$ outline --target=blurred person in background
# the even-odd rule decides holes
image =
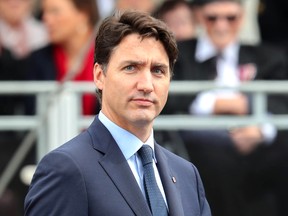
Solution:
[[[48,39],[46,31],[43,25],[32,16],[32,0],[1,0],[0,3],[0,81],[25,81],[26,79],[27,67],[29,55],[32,51],[41,47],[47,44]],[[15,215],[19,216],[24,214],[21,207],[28,187],[21,182],[18,169],[0,198],[0,215]],[[1,148],[0,161],[0,177],[3,173],[15,152],[22,142],[25,132],[8,130],[0,131],[0,144]],[[22,115],[26,113],[25,100],[25,96],[14,94],[16,95],[0,95],[0,116],[13,115]],[[33,150],[32,149],[21,164],[20,168],[26,164],[34,162]]]
[[[57,81],[61,82],[70,81],[93,81],[93,75],[92,71],[93,67],[95,29],[99,18],[97,6],[95,0],[41,0],[41,12],[44,24],[47,30],[50,43],[44,47],[34,51],[27,57],[27,61],[25,79],[33,81]],[[82,99],[82,114],[88,115],[97,113],[98,106],[96,98],[94,94],[84,93]],[[35,97],[32,96],[27,98],[27,114],[33,114],[36,112]],[[27,164],[35,164],[35,153],[33,153],[34,159]],[[57,108],[58,104],[54,103],[52,106]]]
[[[93,63],[94,43],[93,39],[95,32],[95,28],[99,19],[98,8],[95,0],[42,0],[43,20],[48,30],[49,37],[51,44],[33,53],[30,58],[31,64],[28,80],[57,80],[61,82],[70,81],[93,81],[93,75],[91,72],[91,68],[93,68]],[[97,102],[95,94],[83,94],[83,100],[82,113],[85,115],[91,115],[96,113],[98,109]],[[33,106],[31,106],[32,113],[34,113]]]
[[[19,168],[3,192],[0,196],[0,215],[19,216],[23,215],[23,209],[21,203],[23,203],[26,192],[28,188],[27,186],[23,184],[19,177]],[[24,79],[25,75],[23,67],[25,61],[21,59],[16,59],[10,51],[4,47],[0,44],[0,82],[5,81],[20,81]],[[0,144],[1,148],[0,157],[0,174],[1,178],[4,172],[14,153],[19,146],[23,138],[25,133],[21,131],[1,130],[0,133]],[[19,115],[24,114],[24,101],[22,96],[18,95],[12,95],[0,95],[0,115],[1,117],[9,115]],[[22,163],[20,168],[26,164],[33,162],[34,156],[30,155],[34,153],[33,150],[29,152],[29,157],[27,155]]]
[[[3,50],[2,57],[2,64],[7,66],[9,64],[9,69],[3,69],[0,73],[0,80],[5,81],[21,81],[26,80],[26,76],[28,72],[29,56],[33,51],[48,45],[48,37],[46,29],[44,25],[34,17],[32,13],[34,5],[34,0],[0,0],[0,44]],[[3,104],[0,109],[2,115],[9,115],[22,114],[26,113],[23,96],[10,96],[1,96],[1,104]]]
[[[196,32],[196,28],[193,15],[191,3],[184,0],[165,0],[153,13],[153,14],[156,18],[160,19],[165,22],[174,34],[177,41],[191,39],[195,37]]]
[[[69,81],[93,81],[93,73],[91,72],[93,68],[94,50],[94,41],[95,31],[99,18],[97,5],[95,0],[41,0],[41,17],[47,29],[50,43],[46,46],[33,52],[29,57],[29,73],[27,73],[27,80],[42,81],[58,81],[62,83]],[[91,115],[97,113],[99,108],[95,94],[85,93],[82,96],[82,105],[80,109],[84,115]],[[27,98],[28,110],[28,114],[36,114],[36,105],[35,96]],[[48,104],[57,110],[59,103]],[[33,177],[28,173],[28,179]],[[61,93],[57,96],[61,97]],[[63,96],[67,98],[68,95]]]
[[[45,28],[43,24],[34,17],[32,13],[34,0],[0,0],[0,40],[3,46],[10,50],[15,58],[20,59],[27,57],[31,52],[44,46],[48,44],[48,36]]]
[[[116,0],[115,7],[116,9],[121,11],[126,10],[132,9],[135,10],[145,12],[150,14],[154,11],[156,7],[159,2],[159,0],[122,0]]]
[[[49,32],[49,39],[44,26],[33,18],[30,14],[32,10],[32,0],[0,0],[0,21],[1,45],[3,45],[1,52],[1,61],[0,78],[2,81],[39,80],[63,80],[67,71],[74,70],[76,74],[73,80],[82,80],[93,81],[93,75],[91,71],[93,67],[93,61],[94,45],[93,36],[94,28],[98,20],[97,8],[94,0],[89,1],[85,0],[74,1],[70,0],[42,1],[43,5],[44,19]],[[0,143],[3,148],[0,157],[1,161],[0,171],[1,175],[16,150],[20,145],[24,134],[21,132],[1,131],[0,136]],[[1,105],[0,110],[0,115],[12,115],[30,113],[34,113],[34,99],[29,105],[28,110],[22,108],[23,104],[23,100],[18,100],[18,96],[0,96],[0,101]],[[9,185],[8,187],[16,201],[13,205],[10,203],[19,214],[23,215],[22,209],[17,205],[23,203],[24,196],[27,192],[28,187],[22,183],[19,177],[19,169]],[[84,96],[83,113],[88,114],[96,113],[96,98],[93,94]],[[21,171],[22,165],[35,163],[35,148],[33,148],[26,157],[20,168]],[[51,44],[47,46],[47,40],[51,40]],[[75,69],[74,63],[80,65]],[[5,196],[6,191],[3,196],[3,200],[7,200]],[[78,63],[81,59],[82,63]],[[80,55],[84,57],[77,57]],[[3,209],[6,207],[2,205]]]
[[[209,131],[186,131],[182,133],[189,155],[198,166],[203,178],[213,215],[218,216],[245,216],[249,215],[249,205],[260,200],[268,189],[268,184],[274,187],[272,191],[276,197],[276,209],[273,213],[278,212],[278,215],[288,215],[283,208],[285,196],[278,194],[281,187],[284,195],[288,188],[282,179],[288,179],[284,168],[287,164],[282,154],[287,150],[280,134],[273,125],[267,124],[238,127],[224,131],[213,130]],[[175,65],[175,71],[174,80],[214,80],[217,86],[237,87],[245,82],[250,82],[254,80],[287,80],[287,66],[283,52],[273,47],[265,45],[253,46],[240,43],[238,36],[244,16],[243,6],[240,0],[198,0],[193,3],[198,4],[199,20],[204,30],[203,34],[199,35],[197,39],[178,42],[179,52],[179,58]],[[194,96],[178,96],[169,98],[166,112],[179,113],[188,113],[205,116],[214,115],[230,115],[243,116],[251,114],[251,95],[227,89],[204,91]],[[268,97],[268,109],[269,113],[282,114],[287,113],[287,99],[274,95]],[[253,215],[272,215],[264,211],[266,206],[262,204],[258,213]],[[282,183],[275,183],[281,179]],[[279,169],[279,163],[283,168]]]

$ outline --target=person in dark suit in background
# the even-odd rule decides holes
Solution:
[[[106,18],[100,26],[95,40],[94,75],[94,80],[99,98],[102,104],[102,109],[88,129],[73,139],[44,157],[38,166],[25,201],[25,215],[29,216],[38,215],[73,215],[77,216],[86,215],[123,215],[127,216],[132,215],[147,216],[152,214],[149,208],[153,209],[153,203],[150,198],[150,194],[144,189],[146,184],[146,174],[141,162],[139,150],[144,146],[153,151],[153,165],[158,187],[161,192],[160,199],[165,202],[163,211],[168,211],[170,216],[192,215],[211,216],[210,210],[199,174],[193,164],[175,155],[157,144],[153,137],[153,121],[160,113],[166,103],[173,68],[178,52],[175,39],[164,23],[144,13],[129,11]],[[152,203],[148,205],[146,199]]]
[[[279,171],[276,178],[271,177],[272,167],[276,167],[280,164],[287,166],[285,159],[282,155],[276,159],[275,154],[281,153],[286,147],[281,138],[282,134],[272,124],[263,124],[234,128],[230,130],[192,131],[185,131],[181,133],[186,145],[191,161],[198,165],[207,193],[207,197],[210,203],[212,212],[215,216],[249,215],[247,208],[252,203],[250,194],[256,194],[255,190],[264,191],[264,185],[278,185],[271,182],[282,177],[285,169]],[[287,80],[287,68],[283,52],[273,47],[263,44],[255,46],[245,45],[238,40],[238,36],[244,16],[243,7],[240,0],[199,0],[194,2],[198,8],[198,18],[204,31],[197,39],[182,41],[178,43],[179,57],[175,65],[175,80],[214,80],[217,86],[238,87],[241,83],[256,80]],[[199,93],[195,96],[174,96],[169,97],[165,113],[188,113],[205,116],[214,115],[230,115],[243,116],[251,114],[251,95],[245,94],[235,90],[224,89],[220,90],[211,90]],[[287,100],[284,96],[272,95],[268,97],[268,113],[282,114],[287,113]],[[285,198],[277,193],[277,204]],[[287,191],[286,186],[281,184],[283,191]],[[262,195],[257,195],[257,200]],[[247,189],[249,196],[245,194]],[[267,213],[263,211],[263,216]],[[262,184],[258,182],[267,182]]]

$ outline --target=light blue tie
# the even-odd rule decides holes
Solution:
[[[139,155],[142,161],[143,166],[144,170],[144,184],[145,192],[149,206],[153,216],[167,216],[168,214],[165,202],[156,181],[153,166],[153,151],[151,147],[147,145],[143,145],[138,152]]]

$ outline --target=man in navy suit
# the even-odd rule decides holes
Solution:
[[[167,100],[169,86],[175,61],[178,55],[178,51],[174,37],[162,22],[145,14],[129,11],[106,18],[99,28],[95,43],[94,81],[97,88],[98,97],[101,102],[102,109],[88,129],[70,141],[45,156],[38,166],[25,201],[25,215],[33,216],[57,216],[118,215],[130,215],[147,216],[152,215],[146,200],[143,183],[143,167],[137,151],[145,144],[152,148],[154,157],[153,164],[156,181],[165,202],[167,210],[171,216],[180,216],[184,215],[197,216],[211,216],[210,210],[199,174],[194,165],[161,147],[153,139],[153,122],[163,108]]]

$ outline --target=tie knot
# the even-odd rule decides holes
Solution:
[[[148,145],[143,145],[138,151],[138,153],[141,159],[143,166],[148,165],[146,164],[152,163],[153,159],[153,152],[152,148]]]

